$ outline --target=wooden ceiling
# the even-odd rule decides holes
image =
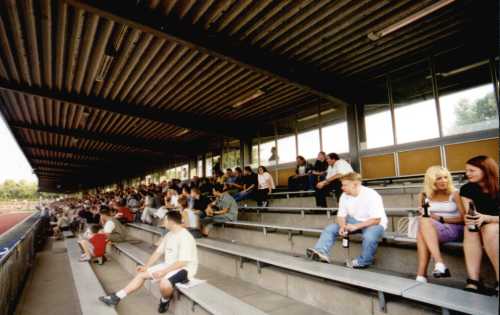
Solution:
[[[459,0],[376,41],[370,40],[367,35],[380,30],[436,2],[429,0],[374,1],[370,0],[279,0],[159,0],[139,1],[125,0],[89,1],[67,0],[0,0],[0,110],[39,178],[41,190],[57,190],[58,184],[70,190],[93,185],[154,169],[174,160],[193,156],[221,142],[221,137],[245,138],[253,136],[258,128],[272,123],[270,118],[325,104],[349,104],[362,101],[362,95],[373,89],[366,82],[397,67],[448,49],[463,47],[464,51],[481,49],[488,55],[496,54],[494,42],[497,30],[498,10],[496,1]],[[235,110],[232,105],[259,90],[265,93]]]

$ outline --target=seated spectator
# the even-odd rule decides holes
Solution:
[[[209,229],[213,223],[223,223],[229,221],[233,221],[237,220],[238,214],[238,206],[234,198],[227,193],[223,191],[223,185],[216,185],[213,189],[213,195],[217,198],[213,203],[209,205],[206,211],[206,217],[201,220],[202,229],[202,233],[204,236],[208,236]]]
[[[206,196],[202,195],[200,189],[195,187],[191,189],[191,197],[193,201],[192,209],[200,212],[199,213],[200,218],[202,218],[206,216],[206,210],[208,206],[210,203],[210,201]]]
[[[165,193],[164,201],[164,205],[160,208],[156,212],[153,216],[158,218],[162,221],[164,219],[169,210],[178,208],[178,200],[179,196],[176,190],[172,189],[168,189],[166,195]]]
[[[460,193],[463,204],[465,220],[464,237],[464,249],[465,259],[468,277],[465,290],[473,292],[498,294],[499,268],[499,228],[500,206],[499,177],[499,170],[498,165],[494,159],[484,156],[477,156],[467,161],[465,167],[468,183],[461,187]],[[492,264],[496,274],[496,292],[490,292],[480,281],[480,276],[481,262],[483,254],[483,249]],[[475,206],[476,211],[474,216],[468,213],[471,203]]]
[[[54,227],[53,228],[53,234],[56,239],[62,239],[62,232],[70,230],[70,220],[67,215],[65,211],[60,211],[56,216],[57,220]]]
[[[421,212],[423,213],[423,206],[426,202],[430,206],[428,210],[430,217],[425,217],[421,216],[419,219],[419,227],[417,236],[418,266],[416,281],[427,283],[427,270],[430,256],[433,258],[435,265],[432,273],[434,277],[451,277],[449,270],[445,264],[439,248],[441,243],[461,241],[463,237],[463,219],[458,207],[461,206],[459,193],[455,189],[453,184],[452,177],[448,170],[440,166],[432,166],[426,172],[424,180],[424,192],[419,195],[419,203]]]
[[[134,215],[126,205],[126,201],[125,200],[120,198],[120,199],[116,204],[116,216],[115,216],[120,222],[125,223],[130,223],[134,221]]]
[[[314,188],[318,182],[322,181],[325,179],[328,167],[327,157],[325,153],[325,152],[322,151],[318,153],[316,160],[311,173],[311,187]]]
[[[101,226],[96,224],[92,224],[89,228],[89,232],[88,237],[83,239],[78,242],[83,250],[83,254],[80,258],[80,261],[91,261],[94,257],[98,259],[99,264],[103,264],[103,258],[105,254],[107,237],[105,233],[100,233]]]
[[[235,180],[235,176],[232,169],[231,168],[227,168],[225,174],[223,176],[223,184],[227,185],[228,184],[233,184]]]
[[[84,219],[87,224],[99,224],[100,220],[100,215],[97,206],[93,206],[85,205],[83,210],[82,210],[77,214],[83,219]]]
[[[258,174],[254,173],[250,166],[245,166],[244,170],[244,174],[242,179],[243,189],[238,193],[234,196],[234,198],[237,202],[250,198],[252,198],[258,187]]]
[[[131,282],[122,289],[107,296],[100,297],[99,300],[110,306],[116,305],[128,295],[136,291],[142,287],[146,280],[153,280],[153,282],[159,282],[161,296],[158,312],[163,313],[167,312],[169,307],[170,301],[177,283],[185,283],[194,278],[198,268],[198,262],[196,242],[192,235],[181,225],[182,217],[178,211],[172,211],[167,214],[166,227],[170,232],[166,234],[158,247],[148,260],[144,266],[137,266],[137,274]],[[164,262],[153,266],[153,265],[164,254]]]
[[[200,230],[200,219],[199,212],[188,207],[188,199],[184,196],[180,195],[178,202],[182,216],[183,227],[184,227],[194,236],[192,237],[198,238],[202,237]]]
[[[126,230],[125,226],[123,226],[121,222],[112,216],[111,208],[110,210],[107,206],[101,206],[100,213],[103,227],[103,231],[106,235],[108,240],[112,242],[122,242],[126,240]]]
[[[207,197],[208,197],[211,195],[213,187],[213,185],[209,180],[208,178],[202,178],[200,181],[200,190],[201,194]]]
[[[297,156],[296,160],[297,164],[296,166],[295,175],[290,176],[288,179],[288,186],[289,190],[308,190],[313,188],[310,180],[310,176],[312,171],[312,167],[306,160],[303,156]]]
[[[243,176],[242,171],[240,167],[236,167],[234,171],[233,173],[232,171],[232,176],[231,180],[226,180],[225,183],[225,189],[233,197],[243,189]]]
[[[155,207],[155,203],[154,198],[149,192],[146,196],[144,205],[144,209],[142,210],[141,221],[146,224],[152,224],[155,217],[159,209]]]
[[[315,195],[316,201],[316,205],[319,207],[327,207],[326,197],[329,192],[334,191],[338,203],[341,193],[342,195],[341,184],[339,178],[346,174],[353,172],[351,165],[346,161],[342,159],[335,153],[331,153],[327,155],[328,170],[327,170],[326,179],[319,182],[316,186],[316,191]]]
[[[258,189],[255,194],[255,198],[257,202],[258,206],[267,207],[268,203],[267,199],[269,195],[275,187],[274,182],[272,177],[264,166],[258,166]]]
[[[375,190],[362,185],[361,178],[359,174],[352,172],[341,177],[342,190],[344,191],[340,198],[339,209],[337,215],[337,223],[329,225],[322,231],[321,236],[314,248],[308,248],[306,252],[307,257],[314,260],[329,263],[330,261],[331,250],[338,236],[347,234],[362,233],[362,253],[350,263],[352,268],[365,268],[371,265],[373,261],[379,241],[383,234],[387,226],[387,218],[381,197]]]

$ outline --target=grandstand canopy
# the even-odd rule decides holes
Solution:
[[[0,0],[0,110],[39,179],[41,190],[56,191],[61,188],[75,190],[160,168],[173,161],[185,159],[216,149],[224,138],[248,140],[273,128],[276,119],[311,107],[340,105],[347,106],[362,105],[365,99],[380,92],[371,82],[403,66],[457,48],[462,49],[464,58],[497,56],[496,49],[498,10],[495,0],[418,1],[324,0],[318,1],[228,0],[151,0],[63,1],[49,0],[31,1]],[[433,9],[421,17],[414,14]]]

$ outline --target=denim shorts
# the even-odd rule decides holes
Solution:
[[[464,225],[462,224],[456,224],[442,223],[433,219],[432,221],[437,231],[438,237],[440,243],[454,242],[463,241]]]

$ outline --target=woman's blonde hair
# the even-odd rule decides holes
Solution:
[[[437,178],[442,176],[447,178],[448,182],[447,193],[449,194],[454,193],[455,189],[450,172],[445,168],[441,166],[432,166],[427,169],[424,180],[424,192],[428,197],[432,197],[435,191],[437,190],[435,184]]]

